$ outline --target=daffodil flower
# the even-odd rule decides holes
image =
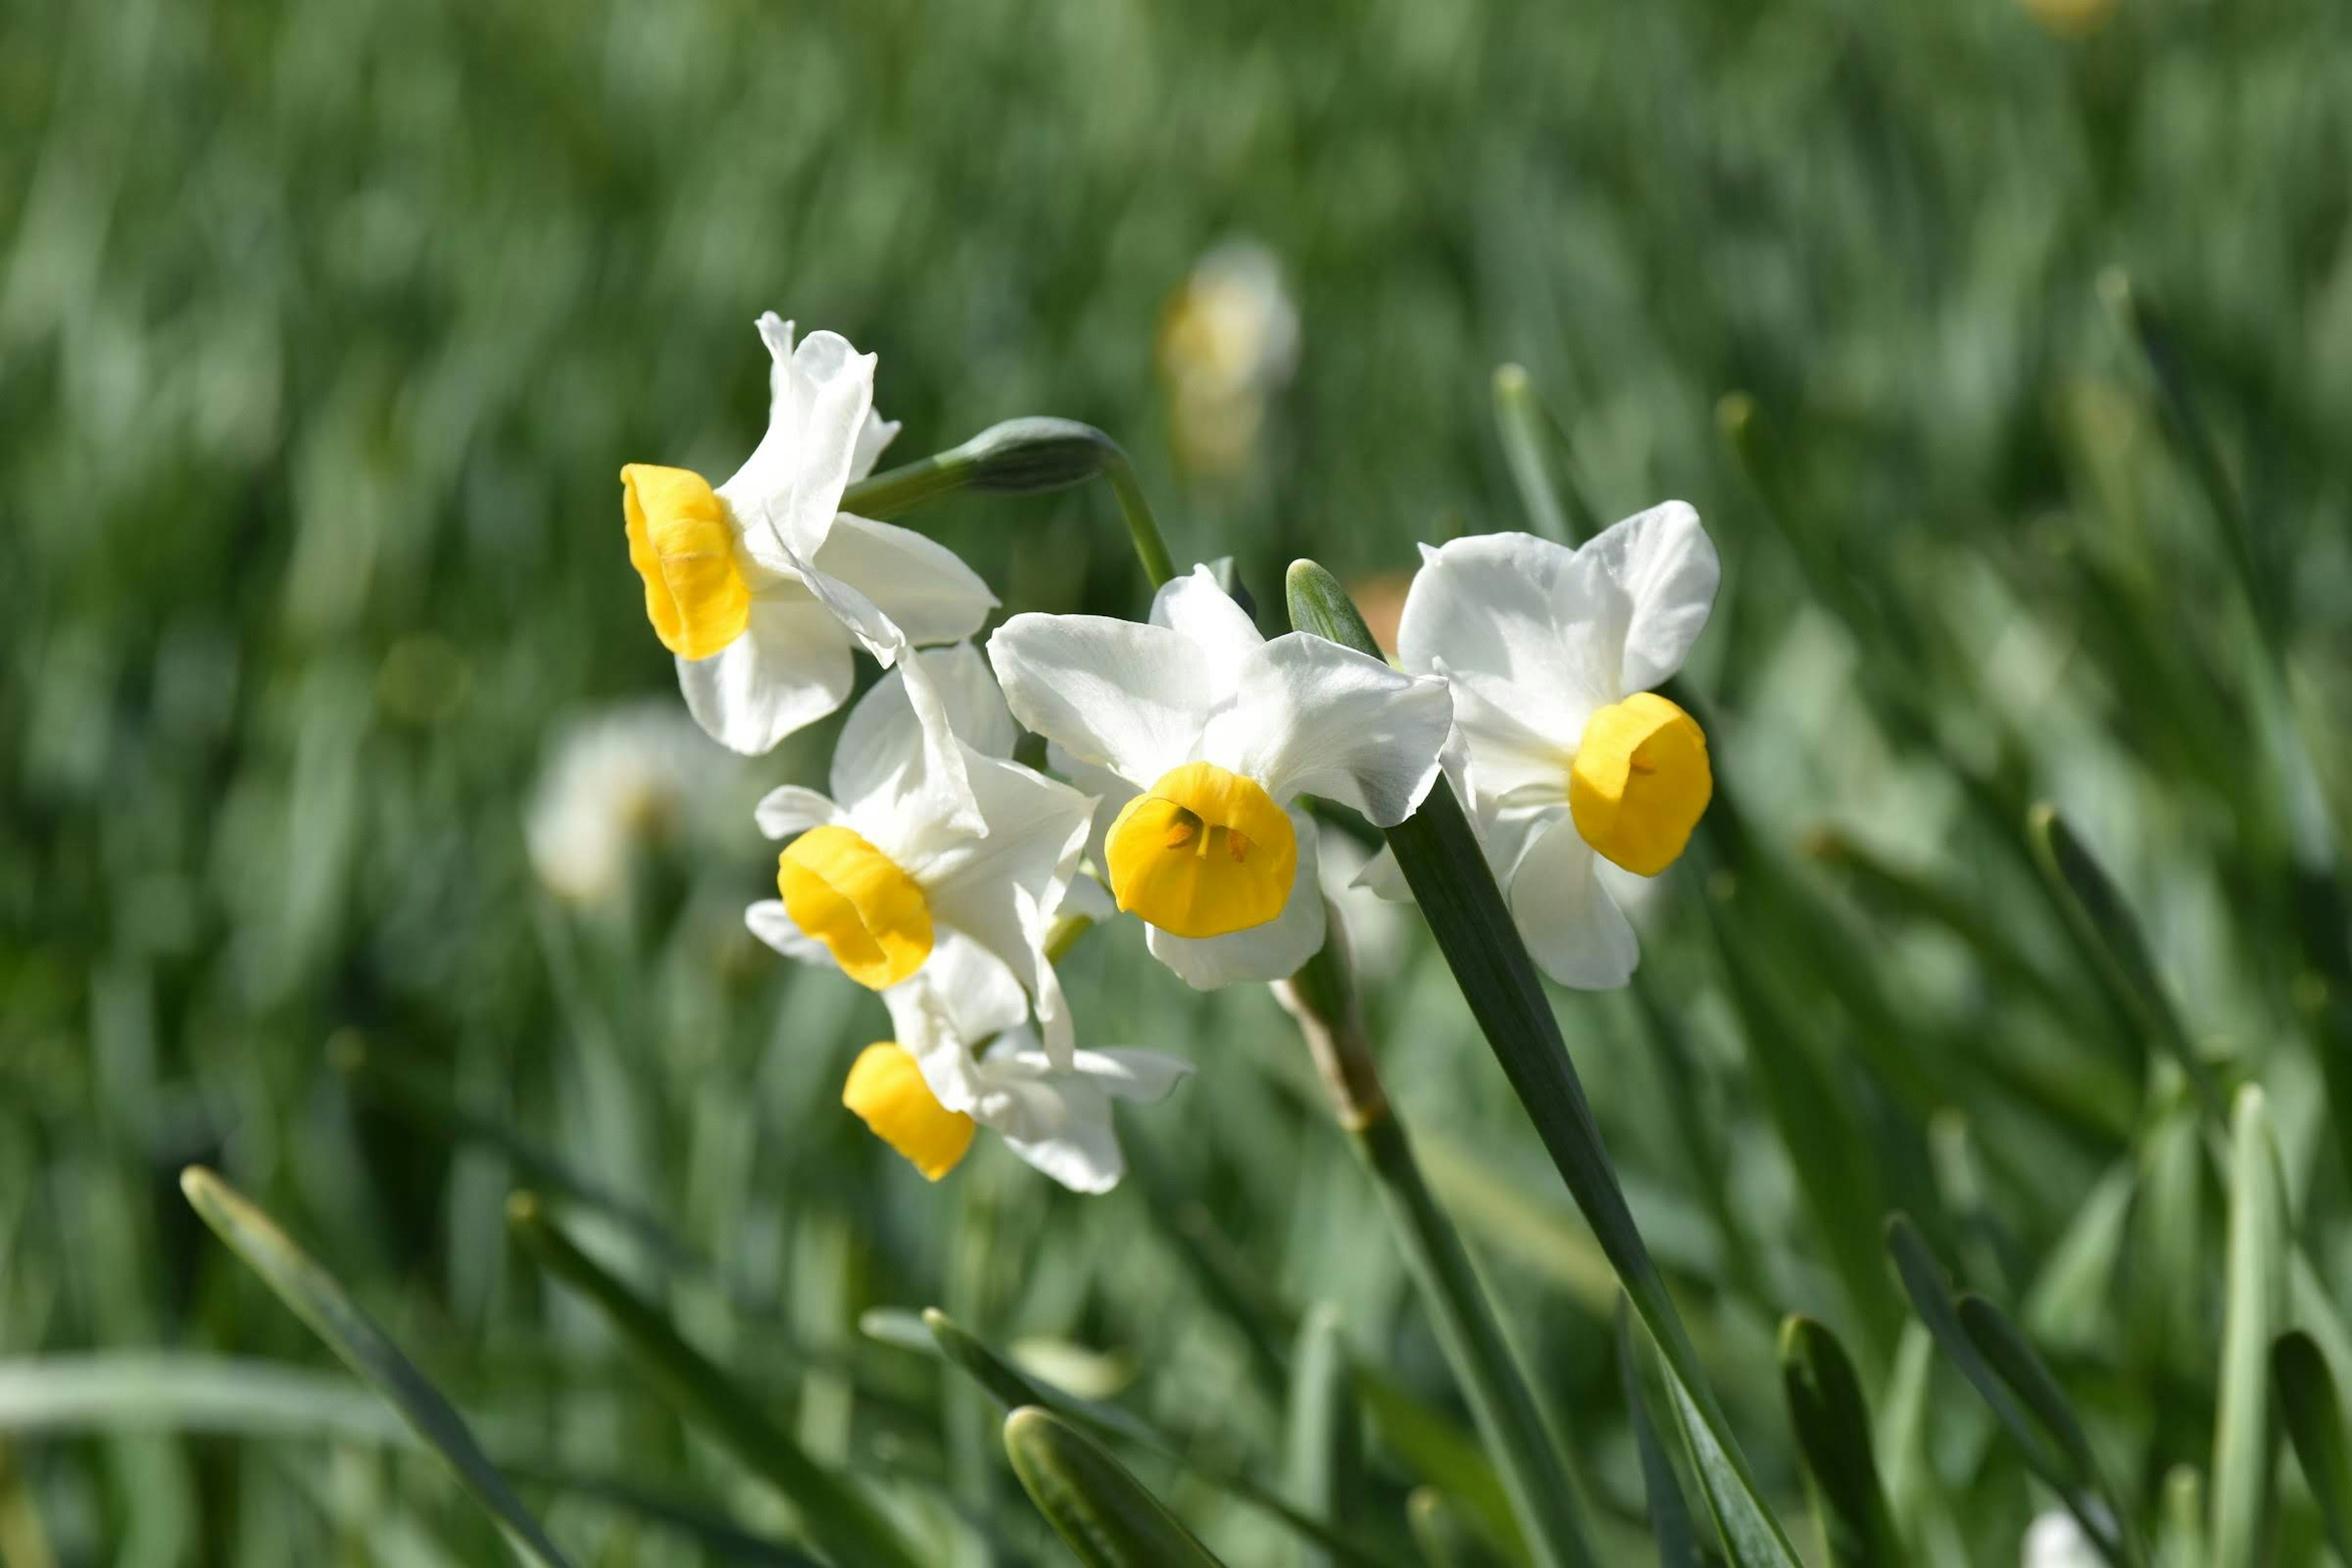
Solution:
[[[1519,532],[1471,536],[1424,552],[1399,624],[1400,661],[1406,669],[1440,675],[1453,689],[1455,734],[1448,758],[1532,957],[1554,979],[1571,987],[1605,988],[1625,984],[1640,956],[1635,933],[1609,887],[1617,871],[1654,878],[1678,858],[1713,792],[1706,737],[1687,712],[1651,689],[1675,673],[1706,624],[1720,576],[1717,556],[1692,508],[1670,501],[1615,524],[1578,550]],[[1370,885],[1402,892],[1386,855],[1366,871]]]
[[[1058,1063],[1026,1026],[1029,1007],[1022,988],[1004,965],[968,939],[945,937],[922,974],[885,993],[896,1038],[869,1046],[856,1058],[844,1089],[843,1102],[929,1180],[938,1181],[962,1160],[980,1125],[994,1129],[1022,1160],[1075,1191],[1098,1194],[1114,1187],[1125,1171],[1111,1110],[1113,1100],[1150,1102],[1163,1099],[1192,1068],[1182,1059],[1144,1050],[1113,1047],[1076,1050]]]
[[[1113,792],[1102,809],[1117,811],[1102,838],[1101,861],[1118,905],[1148,923],[1150,951],[1199,989],[1288,976],[1320,947],[1325,931],[1311,820],[1292,804],[1302,794],[1329,797],[1385,827],[1411,815],[1435,779],[1450,708],[1443,681],[1412,678],[1324,639],[1295,633],[1266,641],[1204,567],[1160,589],[1148,625],[1086,616],[1018,615],[992,635],[988,652],[1013,715],[1054,743],[1085,786]]]
[[[912,531],[838,512],[845,487],[867,474],[898,429],[871,411],[875,356],[858,354],[840,335],[820,331],[794,344],[793,325],[767,313],[757,323],[772,360],[770,426],[755,450],[733,476],[716,488],[692,470],[634,463],[621,471],[629,558],[643,580],[646,610],[658,638],[676,657],[681,689],[692,715],[710,735],[739,752],[760,753],[843,704],[854,685],[854,648],[861,644],[887,666],[903,647],[956,641],[974,634],[997,602],[984,583],[951,552]]]
[[[790,957],[837,968],[871,990],[886,991],[915,976],[952,932],[968,938],[1020,977],[1057,1063],[1068,1060],[1068,1025],[1045,944],[1048,919],[1063,903],[1082,851],[1094,804],[1087,795],[1008,760],[1017,732],[982,659],[968,644],[903,658],[850,712],[832,759],[831,796],[796,785],[776,789],[761,801],[756,820],[770,838],[789,839],[779,857],[778,900],[754,904],[746,913],[752,932]],[[931,765],[911,690],[926,690],[943,714],[958,777],[943,781]]]

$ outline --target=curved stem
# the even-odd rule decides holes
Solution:
[[[1297,974],[1276,986],[1276,996],[1297,1021],[1329,1096],[1336,1120],[1349,1135],[1372,1177],[1425,1310],[1499,1471],[1535,1562],[1542,1568],[1596,1568],[1598,1561],[1584,1529],[1580,1492],[1570,1476],[1459,1236],[1428,1188],[1408,1139],[1381,1084],[1363,1026],[1337,910],[1328,910],[1330,939]]]

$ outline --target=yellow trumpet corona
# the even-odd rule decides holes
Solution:
[[[1689,715],[1672,701],[1650,692],[1640,692],[1591,714],[1570,770],[1570,805],[1578,832],[1597,853],[1623,868],[1643,876],[1656,876],[1678,858],[1712,795],[1712,777],[1705,735]]]
[[[827,824],[803,832],[783,849],[779,859],[778,888],[787,912],[802,931],[824,943],[847,976],[873,990],[884,990],[913,976],[929,954],[934,940],[929,907],[921,888],[901,868],[854,829]]]
[[[878,1042],[865,1047],[854,1063],[843,1089],[843,1104],[930,1181],[938,1182],[961,1161],[973,1139],[976,1125],[970,1114],[946,1110],[930,1090],[911,1054],[894,1042]]]
[[[1105,866],[1118,906],[1177,936],[1197,939],[1226,934],[1272,921],[1281,913],[1291,891],[1297,858],[1295,831],[1287,815],[1257,782],[1202,761],[1173,768],[1123,808],[1108,834]]]
[[[686,469],[630,464],[622,469],[625,515],[631,562],[644,582],[647,616],[663,645],[683,658],[702,659],[719,652],[744,633],[749,622],[751,592],[735,559],[734,538],[723,501],[700,476]]]

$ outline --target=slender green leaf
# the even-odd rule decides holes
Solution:
[[[1884,1189],[1855,1114],[1759,963],[1745,932],[1710,905],[1709,913],[1761,1095],[1795,1170],[1806,1213],[1864,1333],[1864,1348],[1876,1366],[1891,1354],[1902,1323],[1899,1304],[1889,1289],[1877,1243],[1879,1217],[1886,1208]]]
[[[2163,1486],[2163,1505],[2155,1559],[2156,1568],[2209,1568],[2205,1536],[2205,1506],[2201,1475],[2189,1466],[2178,1464],[2166,1474]]]
[[[1458,1503],[1436,1489],[1425,1486],[1415,1489],[1407,1500],[1408,1523],[1415,1544],[1429,1568],[1496,1568],[1501,1562],[1485,1544]]]
[[[1745,1502],[1785,1557],[1795,1555],[1762,1498],[1648,1247],[1635,1225],[1543,988],[1467,817],[1448,782],[1441,777],[1413,816],[1388,831],[1389,845],[1480,1028],[1633,1303]],[[1378,658],[1379,647],[1338,580],[1313,561],[1298,561],[1286,574],[1286,595],[1292,625]]]
[[[715,1560],[750,1564],[754,1568],[826,1568],[819,1560],[802,1552],[751,1533],[704,1505],[643,1484],[637,1478],[592,1475],[559,1468],[519,1464],[509,1467],[516,1475],[556,1492],[593,1503],[615,1513],[645,1520],[668,1533],[696,1544]]]
[[[811,1458],[799,1444],[756,1406],[733,1379],[685,1341],[660,1310],[585,1254],[547,1215],[536,1194],[518,1192],[509,1201],[509,1222],[516,1237],[548,1271],[593,1302],[601,1310],[667,1402],[792,1501],[812,1545],[846,1568],[850,1564],[919,1568],[922,1559],[874,1501]]]
[[[1420,1175],[1405,1131],[1391,1114],[1383,1116],[1354,1132],[1439,1339],[1511,1500],[1523,1534],[1538,1563],[1570,1567],[1596,1562],[1584,1521],[1584,1506],[1461,1240]]]
[[[1548,451],[1557,436],[1558,426],[1526,370],[1514,363],[1497,366],[1492,379],[1493,410],[1506,460],[1533,532],[1557,542],[1572,543],[1597,531],[1597,523],[1571,482],[1564,487],[1555,481]]]
[[[443,1136],[493,1149],[526,1178],[607,1215],[672,1265],[702,1268],[706,1263],[650,1210],[526,1139],[501,1121],[466,1108],[424,1075],[368,1047],[355,1034],[344,1034],[332,1043],[332,1063],[363,1096]]]
[[[1661,1358],[1659,1370],[1667,1388],[1671,1410],[1684,1440],[1696,1480],[1732,1568],[1802,1568],[1801,1559],[1702,1418],[1695,1401]]]
[[[1622,1387],[1639,1457],[1651,1527],[1661,1568],[1701,1568],[1704,1562],[1693,1520],[1672,1462],[1660,1440],[1636,1351],[1630,1316],[1622,1300],[1616,1316],[1616,1338]]]
[[[293,1243],[271,1220],[209,1170],[193,1165],[181,1173],[182,1191],[200,1216],[341,1360],[379,1392],[451,1468],[459,1482],[490,1514],[521,1556],[543,1568],[568,1568],[568,1562],[478,1445],[462,1417],[330,1273]]]
[[[2211,1468],[2211,1523],[2208,1545],[2212,1568],[2252,1568],[2263,1561],[2273,1510],[2276,1426],[2270,1403],[2272,1342],[2280,1327],[2285,1295],[2286,1240],[2284,1190],[2279,1158],[2264,1097],[2258,1086],[2241,1088],[2232,1110],[2225,1299],[2216,1427]]]
[[[174,1352],[113,1352],[0,1360],[0,1433],[34,1434],[147,1429],[209,1432],[256,1437],[306,1436],[340,1441],[410,1442],[413,1433],[378,1397],[335,1375],[267,1361]]]
[[[2097,1475],[2077,1463],[2077,1456],[2042,1423],[2021,1394],[1990,1362],[1965,1325],[1942,1269],[1907,1216],[1897,1214],[1887,1222],[1887,1242],[1899,1276],[1923,1324],[1993,1412],[2016,1446],[2028,1468],[2055,1491],[2099,1551],[2111,1563],[2138,1563],[2139,1552],[2113,1502],[2101,1495]]]
[[[973,1378],[992,1397],[1011,1410],[1032,1405],[1050,1410],[1099,1435],[1129,1441],[1188,1468],[1223,1489],[1276,1515],[1299,1534],[1353,1563],[1381,1564],[1394,1560],[1375,1543],[1344,1533],[1334,1524],[1309,1515],[1239,1468],[1209,1457],[1194,1446],[1180,1445],[1119,1405],[1078,1396],[1027,1372],[935,1309],[922,1317],[941,1356]]]
[[[1218,1561],[1118,1461],[1074,1425],[1036,1405],[1012,1410],[1004,1423],[1004,1445],[1014,1471],[1044,1517],[1087,1568],[1206,1568]]]
[[[2028,843],[2048,889],[2084,949],[2094,956],[2096,975],[2115,1004],[2137,1027],[2143,1038],[2163,1048],[2179,1067],[2209,1110],[2219,1113],[2221,1095],[2162,986],[2137,923],[2118,889],[2053,805],[2040,804],[2028,812]]]
[[[1319,1305],[1308,1312],[1294,1359],[1288,1420],[1289,1488],[1297,1506],[1310,1516],[1335,1520],[1356,1516],[1361,1468],[1361,1429],[1355,1403],[1348,1352],[1339,1312],[1328,1305]],[[1330,1568],[1330,1554],[1308,1546],[1300,1552],[1300,1568]]]
[[[1377,1367],[1360,1363],[1355,1369],[1357,1393],[1381,1443],[1397,1455],[1406,1468],[1444,1496],[1447,1507],[1474,1521],[1485,1539],[1513,1562],[1524,1563],[1528,1558],[1507,1492],[1489,1457],[1467,1429]]]
[[[2034,1418],[2061,1456],[2070,1476],[2078,1483],[2104,1492],[2097,1480],[2097,1467],[2086,1433],[2064,1392],[2042,1358],[2007,1317],[1983,1297],[1963,1292],[1956,1302],[1957,1315],[1964,1331],[1987,1363]]]
[[[2331,1542],[2339,1559],[2352,1563],[2352,1442],[2347,1442],[2345,1415],[2334,1373],[2313,1338],[2300,1331],[2290,1331],[2274,1340],[2270,1355],[2274,1389],[2284,1425],[2309,1489],[2317,1502]]]
[[[1876,1472],[1869,1412],[1852,1363],[1830,1330],[1811,1320],[1792,1316],[1783,1321],[1779,1347],[1783,1387],[1829,1562],[1838,1568],[1889,1568],[1906,1560]]]

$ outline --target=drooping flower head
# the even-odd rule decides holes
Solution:
[[[1125,1168],[1110,1107],[1114,1099],[1150,1103],[1164,1098],[1192,1068],[1181,1058],[1142,1050],[1112,1047],[1075,1050],[1058,1063],[1027,1026],[1028,1002],[1012,972],[969,939],[944,937],[923,973],[885,993],[896,1038],[868,1046],[856,1059],[844,1089],[843,1102],[929,1180],[939,1181],[962,1159],[979,1125],[994,1129],[1022,1160],[1075,1191],[1100,1194],[1116,1185]]]
[[[1679,857],[1713,793],[1706,736],[1683,709],[1651,689],[1676,672],[1706,624],[1720,576],[1717,553],[1690,506],[1671,501],[1615,524],[1578,550],[1519,532],[1472,536],[1427,549],[1400,619],[1400,660],[1406,669],[1442,676],[1453,690],[1460,783],[1519,927],[1540,967],[1562,984],[1593,989],[1624,984],[1639,958],[1634,932],[1609,889],[1604,863],[1643,879],[1661,873]]]
[[[794,344],[793,325],[767,313],[757,323],[772,359],[770,427],[735,475],[715,488],[692,470],[633,463],[621,471],[629,558],[643,580],[647,617],[675,658],[689,711],[709,734],[736,751],[757,754],[840,706],[853,687],[853,648],[861,645],[887,665],[903,647],[954,641],[973,634],[997,602],[983,582],[946,548],[908,530],[838,512],[845,487],[867,474],[898,429],[871,411],[875,356],[857,354],[839,334],[818,331]]]
[[[1117,808],[1099,851],[1113,896],[1150,926],[1150,950],[1196,988],[1287,976],[1316,952],[1325,936],[1311,820],[1293,804],[1302,794],[1328,797],[1385,826],[1409,816],[1434,780],[1450,708],[1443,682],[1402,675],[1381,662],[1304,633],[1265,639],[1204,567],[1160,589],[1148,625],[1086,616],[1018,615],[991,636],[989,654],[1014,716],[1055,743],[1086,787],[1106,790],[1105,809]]]
[[[1047,919],[1062,903],[1082,852],[1094,804],[1088,796],[1009,760],[1016,734],[1010,716],[977,650],[962,644],[906,658],[852,709],[831,764],[831,796],[794,785],[773,790],[758,806],[758,824],[770,837],[788,840],[779,858],[778,900],[752,905],[746,917],[754,933],[790,957],[837,968],[868,988],[884,992],[916,976],[951,933],[960,933],[1010,969],[1034,1001],[1048,1046],[1066,1061],[1069,1029],[1045,945]],[[943,780],[932,765],[914,692],[920,690],[943,716],[956,775]]]

